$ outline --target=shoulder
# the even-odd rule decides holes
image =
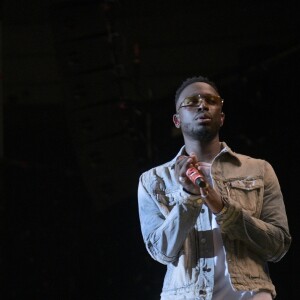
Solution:
[[[241,164],[249,163],[252,164],[262,165],[271,164],[266,160],[261,158],[255,157],[242,153],[236,152],[234,151],[223,142],[223,153],[228,155],[232,157],[232,158],[236,160]]]
[[[236,152],[234,151],[225,144],[224,143],[225,146],[222,151],[222,155],[220,156],[224,157],[220,159],[221,162],[225,162],[230,163],[231,167],[236,167],[247,172],[252,172],[262,174],[274,174],[275,172],[273,167],[269,161],[263,158],[260,158],[249,155],[242,153]]]
[[[175,161],[174,159],[172,160],[164,163],[153,167],[141,173],[140,178],[146,180],[144,179],[149,179],[157,176],[158,177],[163,177],[167,176],[170,172],[172,172],[174,165]]]
[[[172,174],[174,172],[175,164],[177,157],[182,154],[184,150],[184,146],[182,146],[179,151],[174,158],[169,161],[166,162],[153,167],[141,173],[140,178],[143,179],[149,179],[155,177],[160,177],[165,179],[166,178],[172,176],[169,174]]]
[[[257,158],[246,154],[238,153],[234,152],[235,156],[241,161],[247,161],[257,163],[263,163],[267,162],[265,160],[261,158]]]
[[[273,167],[271,163],[267,160],[262,158],[258,158],[243,154],[239,153],[234,153],[234,154],[237,159],[239,163],[239,167],[247,172],[251,173],[260,174],[260,176],[267,177],[271,176],[272,177],[276,177],[274,168]]]

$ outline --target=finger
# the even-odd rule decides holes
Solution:
[[[204,187],[206,188],[200,188],[200,194],[202,198],[208,198],[206,197],[210,194],[209,193],[208,187]]]
[[[178,156],[176,160],[176,165],[182,165],[184,161],[188,158],[188,156],[180,155],[182,156]]]
[[[181,170],[185,168],[191,164],[192,160],[192,158],[188,156],[179,156],[177,159],[176,163],[177,167],[180,167],[178,168],[182,171],[179,173],[185,173]]]
[[[196,154],[193,152],[192,153],[191,151],[190,156],[193,160],[193,164],[197,164],[198,163],[198,159]]]
[[[178,181],[179,179],[179,182],[183,184],[186,183],[187,179],[188,181],[187,177],[183,176],[179,176]]]

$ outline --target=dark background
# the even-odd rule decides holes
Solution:
[[[293,243],[289,252],[280,262],[270,265],[271,276],[277,288],[278,300],[295,299],[299,294],[299,238],[296,225],[299,218],[298,199],[298,172],[299,165],[298,146],[299,108],[299,12],[295,1],[141,1],[135,0],[121,1],[7,0],[1,2],[1,95],[3,122],[0,127],[3,134],[1,152],[3,182],[1,207],[3,226],[1,270],[3,299],[90,299],[159,299],[165,267],[151,259],[142,242],[138,218],[136,193],[139,173],[172,158],[183,143],[179,132],[173,128],[172,119],[175,90],[185,78],[197,75],[207,76],[216,82],[225,101],[226,120],[220,136],[233,150],[268,160],[273,166],[279,178],[284,195]]]

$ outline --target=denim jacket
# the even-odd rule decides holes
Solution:
[[[221,151],[212,162],[211,173],[214,188],[218,191],[228,207],[226,213],[215,218],[220,227],[226,254],[226,260],[231,281],[234,289],[244,291],[269,291],[275,299],[276,291],[269,275],[267,263],[279,261],[286,253],[290,246],[291,240],[283,197],[277,177],[271,165],[266,161],[235,153],[223,142]],[[208,273],[203,271],[204,258],[213,257],[209,253],[213,252],[211,244],[203,242],[210,238],[206,228],[208,224],[200,224],[199,216],[204,206],[197,196],[186,193],[178,183],[176,179],[174,170],[176,158],[184,152],[184,145],[174,159],[162,165],[153,168],[141,174],[138,186],[138,202],[141,231],[146,248],[152,258],[167,266],[161,297],[165,300],[199,299],[212,300],[214,270]],[[203,280],[210,283],[203,290]]]

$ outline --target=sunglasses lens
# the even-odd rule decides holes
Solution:
[[[210,105],[214,105],[219,104],[221,100],[220,99],[219,97],[211,95],[207,96],[205,99],[206,103]]]
[[[202,101],[202,98],[197,95],[193,96],[185,98],[184,103],[183,101],[183,106],[199,106]]]

